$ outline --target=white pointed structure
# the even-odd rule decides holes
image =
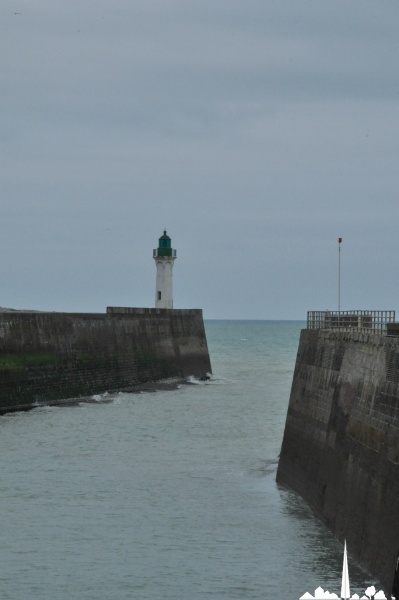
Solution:
[[[348,565],[347,556],[346,539],[345,541],[344,548],[343,567],[342,572],[341,595],[341,600],[346,600],[350,599],[350,585],[349,580]]]
[[[156,285],[155,308],[173,309],[173,287],[172,274],[174,262],[176,259],[176,250],[171,247],[171,239],[165,230],[163,234],[159,239],[159,243],[158,248],[153,250],[153,257],[155,261],[157,270],[156,277]]]
[[[359,594],[354,593],[352,597],[350,595],[350,589],[347,554],[346,540],[345,539],[342,575],[341,592],[340,600],[359,600]],[[315,591],[315,595],[313,596],[307,592],[302,596],[301,596],[299,600],[309,600],[313,598],[316,600],[328,598],[332,599],[335,598],[339,598],[336,594],[325,591],[319,586]],[[375,586],[368,587],[363,595],[360,600],[388,600],[383,591],[376,592]],[[395,597],[391,595],[391,600],[395,600]]]

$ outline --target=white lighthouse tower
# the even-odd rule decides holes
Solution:
[[[156,277],[156,288],[155,307],[160,308],[173,309],[173,293],[172,274],[174,262],[176,259],[176,250],[171,247],[171,239],[165,230],[163,234],[159,239],[159,244],[158,248],[153,250],[153,257],[155,261],[157,270]]]

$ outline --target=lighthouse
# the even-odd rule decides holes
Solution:
[[[153,256],[156,266],[156,288],[155,307],[158,308],[173,309],[173,295],[172,274],[174,262],[176,259],[176,250],[171,247],[171,239],[165,230],[163,234],[159,239],[159,243],[158,248],[153,250]]]

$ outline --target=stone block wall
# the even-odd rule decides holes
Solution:
[[[37,403],[131,389],[143,383],[170,378],[182,379],[191,375],[200,378],[211,372],[210,362],[201,310],[178,310],[118,308],[110,307],[105,314],[32,312],[24,311],[0,312],[0,412],[25,408]]]
[[[341,541],[347,539],[349,552],[390,592],[393,586],[397,592],[397,562],[399,550],[399,338],[379,335],[321,330],[302,330],[300,339],[276,481],[295,489]]]

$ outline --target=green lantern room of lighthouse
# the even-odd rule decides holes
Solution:
[[[164,230],[163,235],[159,239],[159,244],[157,249],[154,249],[154,257],[171,257],[176,258],[176,250],[172,248],[171,243],[171,238],[167,234],[166,230]]]

